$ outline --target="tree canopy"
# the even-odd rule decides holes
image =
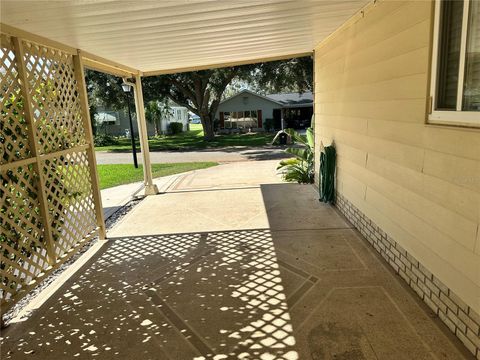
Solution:
[[[285,91],[292,92],[304,92],[312,89],[313,79],[313,64],[311,56],[263,63],[172,74],[147,77],[142,80],[144,96],[146,102],[168,99],[198,115],[201,120],[206,140],[211,140],[214,136],[214,124],[216,112],[226,90],[245,86],[262,94]],[[122,109],[125,105],[125,98],[121,86],[122,80],[110,75],[89,71],[86,76],[91,103],[98,105],[100,101],[105,106]]]
[[[86,69],[86,79],[87,89],[89,96],[89,104],[97,107],[100,106],[106,107],[118,110],[123,109],[127,106],[126,97],[121,86],[123,82],[121,78],[108,74]]]
[[[313,61],[311,57],[302,57],[287,60],[259,63],[256,67],[249,80],[253,84],[255,92],[267,94],[282,92],[298,92],[302,93],[306,91],[312,91],[313,87]]]

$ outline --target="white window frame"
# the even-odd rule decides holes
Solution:
[[[438,71],[440,27],[441,4],[442,0],[437,0],[435,3],[434,28],[433,41],[431,77],[430,96],[430,112],[428,116],[428,123],[435,124],[439,124],[476,127],[480,127],[480,111],[462,111],[464,84],[465,62],[466,52],[469,8],[470,4],[470,0],[464,0],[464,4],[462,22],[462,28],[460,52],[459,73],[458,81],[459,81],[457,92],[457,102],[455,111],[436,110],[436,95]]]

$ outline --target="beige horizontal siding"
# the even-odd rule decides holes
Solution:
[[[409,28],[429,17],[428,12],[420,13],[413,2],[408,5],[413,8],[414,15],[410,18],[403,18],[398,14],[403,11],[403,5],[401,1],[388,1],[381,4],[383,16],[377,17],[378,11],[376,11],[375,6],[370,8],[368,13],[369,19],[368,25],[360,18],[357,22],[339,32],[337,32],[316,48],[322,52],[317,55],[324,63],[319,65],[319,69],[325,64],[330,63],[336,59],[343,58],[344,52],[351,54],[363,50],[367,48],[399,34],[404,30]],[[391,22],[395,18],[396,26],[392,27],[393,23],[389,23],[388,18]],[[382,33],[375,30],[379,28],[383,28]],[[337,41],[340,36],[342,41]]]
[[[348,86],[358,86],[366,84],[372,84],[379,82],[397,78],[400,76],[406,76],[418,74],[423,74],[423,69],[427,63],[428,49],[423,43],[421,47],[413,50],[407,53],[403,53],[397,56],[390,57],[381,61],[375,58],[373,63],[369,62],[364,66],[347,67],[340,61],[336,62],[333,66],[328,66],[324,71],[329,75],[317,82],[317,93],[321,94],[325,91],[330,91],[334,89],[343,89],[342,84],[338,84],[337,78],[340,73],[348,79]],[[410,61],[413,56],[421,60],[414,63],[412,66],[406,67],[404,65],[406,61]]]
[[[338,154],[337,189],[342,194],[404,247],[475,310],[480,311],[480,130],[425,125],[429,76],[430,35],[432,8],[430,2],[406,1],[379,1],[366,12],[364,17],[337,32],[315,49],[315,120],[316,144],[335,142]]]
[[[425,101],[425,97],[419,99],[397,100],[379,100],[367,102],[365,101],[347,101],[325,102],[319,96],[315,96],[315,101],[316,111],[326,115],[336,115],[379,119],[386,120],[423,123],[425,117],[424,113],[426,106]]]

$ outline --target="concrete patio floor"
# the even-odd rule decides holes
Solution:
[[[275,173],[276,161],[251,161],[226,164],[184,175],[164,194],[145,198],[109,234],[110,239],[91,260],[26,321],[13,324],[2,333],[2,359],[230,359],[472,359],[460,343],[361,237],[331,206],[319,203],[314,188],[308,185],[284,184]]]

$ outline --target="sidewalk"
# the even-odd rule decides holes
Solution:
[[[105,219],[107,219],[115,213],[119,209],[124,206],[135,196],[142,196],[144,186],[142,181],[121,185],[101,190],[102,205]],[[193,173],[198,170],[191,171],[167,176],[166,176],[153,179],[154,184],[156,184],[160,193],[165,192],[173,185],[183,177],[189,174]]]

